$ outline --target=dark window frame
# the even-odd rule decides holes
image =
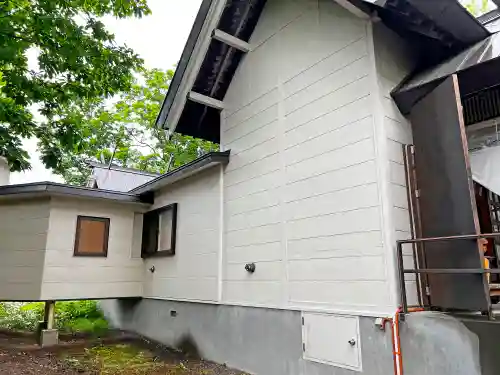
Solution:
[[[79,215],[77,217],[73,256],[78,257],[97,257],[106,258],[108,254],[109,239],[110,218]],[[103,243],[103,251],[99,253],[94,253],[82,252],[78,251],[81,232],[81,225],[83,220],[102,222],[105,224]]]
[[[172,203],[147,212],[144,215],[142,236],[141,253],[141,258],[171,257],[175,255],[176,251],[177,224],[178,204],[176,203]],[[159,249],[160,227],[160,214],[167,211],[172,211],[172,217],[171,236],[170,249],[163,250]]]

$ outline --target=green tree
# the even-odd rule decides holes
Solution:
[[[489,0],[465,0],[467,1],[463,1],[464,6],[468,9],[470,13],[476,16],[478,16],[485,13],[489,10]]]
[[[145,0],[0,0],[0,70],[3,80],[0,97],[0,154],[8,159],[11,170],[18,171],[30,168],[29,155],[22,149],[21,138],[38,137],[43,160],[47,167],[57,168],[60,164],[62,151],[73,149],[79,135],[66,119],[57,115],[62,107],[74,105],[80,101],[100,97],[108,97],[130,88],[134,71],[142,65],[142,60],[129,48],[117,45],[112,34],[107,31],[99,18],[106,15],[112,15],[119,18],[138,17],[151,13]],[[27,52],[38,54],[38,67],[37,71],[29,69]],[[40,123],[31,111],[34,107],[44,119],[46,123]]]
[[[148,70],[144,69],[141,75],[136,78],[129,91],[121,94],[109,101],[104,98],[81,101],[61,108],[59,116],[72,124],[77,139],[72,150],[63,150],[61,162],[55,170],[68,184],[83,185],[88,178],[89,172],[88,161],[111,162],[116,165],[148,171],[162,173],[191,161],[206,152],[217,149],[217,145],[203,140],[175,133],[169,138],[166,131],[156,126],[155,121],[173,76],[173,70],[164,71],[157,69]]]

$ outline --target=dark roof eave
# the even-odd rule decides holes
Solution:
[[[204,24],[208,16],[213,0],[203,0],[191,30],[177,66],[165,98],[163,102],[159,113],[154,124],[158,127],[165,127],[166,120],[183,79],[189,62],[191,58]]]
[[[138,194],[142,196],[164,187],[178,181],[191,176],[196,173],[216,165],[225,165],[229,162],[230,150],[222,152],[211,152],[206,154],[199,158],[176,169],[131,190],[130,194]]]
[[[137,195],[128,193],[123,193],[105,190],[86,188],[51,182],[38,182],[32,183],[0,186],[0,197],[11,197],[25,195],[49,195],[69,196],[83,198],[103,199],[108,200],[125,203],[148,204],[152,204],[153,203],[151,199],[147,197],[141,197]]]

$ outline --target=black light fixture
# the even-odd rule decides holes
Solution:
[[[256,267],[255,263],[247,263],[245,266],[245,270],[250,273],[254,273],[256,269]]]

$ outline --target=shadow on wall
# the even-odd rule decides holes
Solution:
[[[142,299],[137,298],[133,299],[125,299],[103,300],[99,302],[99,306],[104,313],[111,327],[124,330],[131,330],[133,326],[133,318],[135,310],[141,300]],[[192,358],[198,359],[202,358],[199,347],[194,338],[190,333],[182,335],[173,345],[175,348]],[[170,312],[170,313],[172,317],[172,312]]]
[[[185,334],[175,343],[175,347],[190,357],[198,359],[201,359],[201,355],[198,346],[195,341],[191,334]]]
[[[141,300],[140,298],[129,298],[127,299],[122,299],[102,300],[98,302],[99,308],[103,311],[104,315],[110,326],[114,328],[126,330],[133,318],[133,313],[135,309]]]

